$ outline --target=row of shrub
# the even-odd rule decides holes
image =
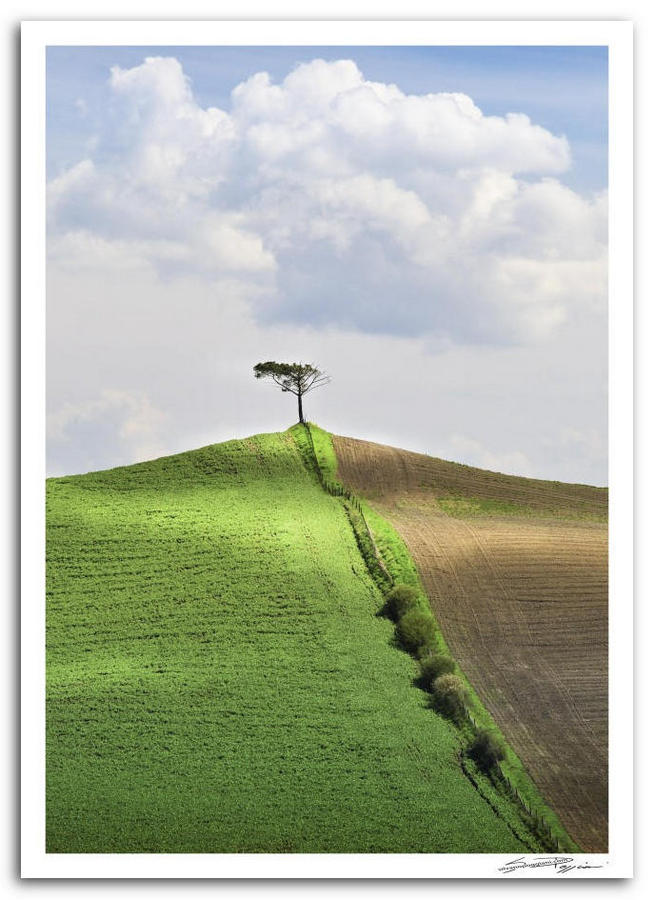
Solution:
[[[329,436],[307,423],[304,428],[296,428],[296,441],[308,465],[315,470],[324,489],[332,495],[342,497],[348,502],[344,504],[361,553],[371,574],[383,591],[387,591],[384,611],[396,624],[396,635],[399,643],[419,661],[420,670],[418,684],[431,694],[431,704],[436,711],[448,717],[461,727],[466,723],[471,699],[464,683],[455,673],[455,663],[440,640],[432,611],[425,597],[414,586],[400,583],[389,589],[392,577],[380,559],[363,514],[359,498],[333,478],[336,468],[336,460]],[[466,752],[482,770],[489,771],[505,757],[504,747],[496,735],[486,730],[476,732]]]
[[[420,671],[417,683],[431,695],[431,706],[441,714],[449,717],[471,737],[465,754],[483,771],[490,774],[506,756],[506,749],[501,739],[492,731],[477,728],[469,713],[470,697],[464,683],[455,673],[456,667],[437,631],[437,626],[427,600],[415,586],[399,583],[394,586],[394,578],[386,568],[377,551],[378,533],[374,539],[367,525],[359,499],[336,480],[336,458],[329,435],[312,425],[304,428],[296,425],[294,430],[302,430],[305,449],[313,459],[307,460],[315,465],[321,485],[328,493],[344,498],[344,507],[352,526],[359,549],[373,578],[386,597],[385,607],[381,612],[389,616],[396,624],[396,639],[419,661]]]
[[[440,645],[435,619],[427,602],[416,587],[404,584],[397,584],[386,595],[384,611],[396,624],[396,636],[399,644],[421,661],[442,651]]]
[[[434,617],[426,601],[415,586],[398,584],[386,595],[385,612],[396,624],[396,636],[399,643],[419,661],[418,685],[431,694],[431,706],[439,713],[449,718],[460,727],[467,723],[471,699],[465,684],[455,672],[455,661],[445,651],[440,642]],[[502,742],[492,731],[476,731],[467,751],[467,755],[474,760],[483,771],[490,772],[505,756],[505,748]]]

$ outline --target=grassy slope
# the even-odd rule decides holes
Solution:
[[[506,757],[500,767],[508,781],[516,788],[526,804],[545,824],[557,838],[561,847],[569,852],[578,852],[579,848],[567,833],[556,813],[544,801],[539,791],[515,752],[478,696],[461,668],[458,664],[455,671],[468,687],[472,717],[479,727],[492,732],[498,736],[506,747]],[[362,508],[378,549],[388,570],[395,582],[415,586],[429,608],[429,601],[414,562],[405,543],[390,522],[368,504],[362,501]],[[326,480],[335,482],[339,481],[338,468],[338,459],[329,433],[311,423],[316,458]],[[514,504],[503,504],[499,501],[469,501],[479,515],[489,514],[489,510],[501,507],[506,515],[506,507]],[[513,821],[513,815],[505,798],[490,790],[491,800],[508,821]],[[437,620],[437,635],[443,653],[451,654]],[[490,789],[482,777],[477,783],[486,790]],[[524,515],[524,507],[520,505],[518,515]]]
[[[370,851],[521,852],[522,845],[461,774],[456,759],[459,738],[451,726],[426,708],[424,695],[413,687],[414,661],[391,646],[392,624],[375,616],[381,597],[368,575],[340,502],[323,492],[302,461],[291,434],[257,436],[143,464],[48,482],[48,592],[47,849],[52,852],[365,852]]]

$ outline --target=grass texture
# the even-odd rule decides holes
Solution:
[[[415,661],[393,646],[393,624],[376,615],[382,599],[365,566],[341,502],[323,491],[290,433],[256,436],[128,467],[47,481],[47,851],[52,852],[525,852],[523,824],[509,806],[502,819],[463,773],[458,760],[459,739],[455,727],[429,710],[424,694],[413,686]],[[332,447],[317,448],[319,464]]]
[[[599,512],[582,509],[568,509],[561,511],[555,505],[541,507],[537,507],[522,503],[479,497],[465,496],[467,497],[445,497],[436,499],[437,506],[449,516],[463,519],[485,517],[510,517],[579,520],[595,522],[607,522],[607,512]]]

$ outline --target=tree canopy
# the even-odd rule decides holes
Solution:
[[[304,363],[283,363],[272,361],[259,363],[254,366],[254,374],[257,379],[269,378],[285,392],[290,392],[298,398],[298,414],[300,423],[304,423],[302,397],[313,390],[326,384],[330,381],[330,377],[313,365]]]

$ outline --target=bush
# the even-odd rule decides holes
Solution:
[[[432,700],[434,708],[439,712],[457,721],[463,718],[470,702],[466,687],[459,677],[453,674],[444,674],[435,679],[432,686],[433,696]]]
[[[416,606],[419,598],[419,592],[416,588],[409,585],[402,584],[398,584],[387,594],[385,608],[388,615],[396,622],[406,614],[411,609]]]
[[[484,771],[488,772],[507,756],[504,744],[494,733],[487,731],[480,731],[476,736],[468,751],[468,755],[475,760],[479,767]]]
[[[414,608],[405,613],[398,622],[396,628],[396,633],[399,641],[409,652],[415,653],[424,645],[432,643],[436,640],[436,632],[435,621],[430,613]]]
[[[416,657],[421,663],[429,657],[439,654],[444,654],[443,646],[440,643],[435,630],[433,638],[419,647],[415,654]]]
[[[454,660],[445,654],[441,653],[432,653],[425,656],[421,661],[420,668],[419,683],[422,688],[426,690],[431,690],[434,680],[442,675],[453,673],[455,669],[455,665]]]

